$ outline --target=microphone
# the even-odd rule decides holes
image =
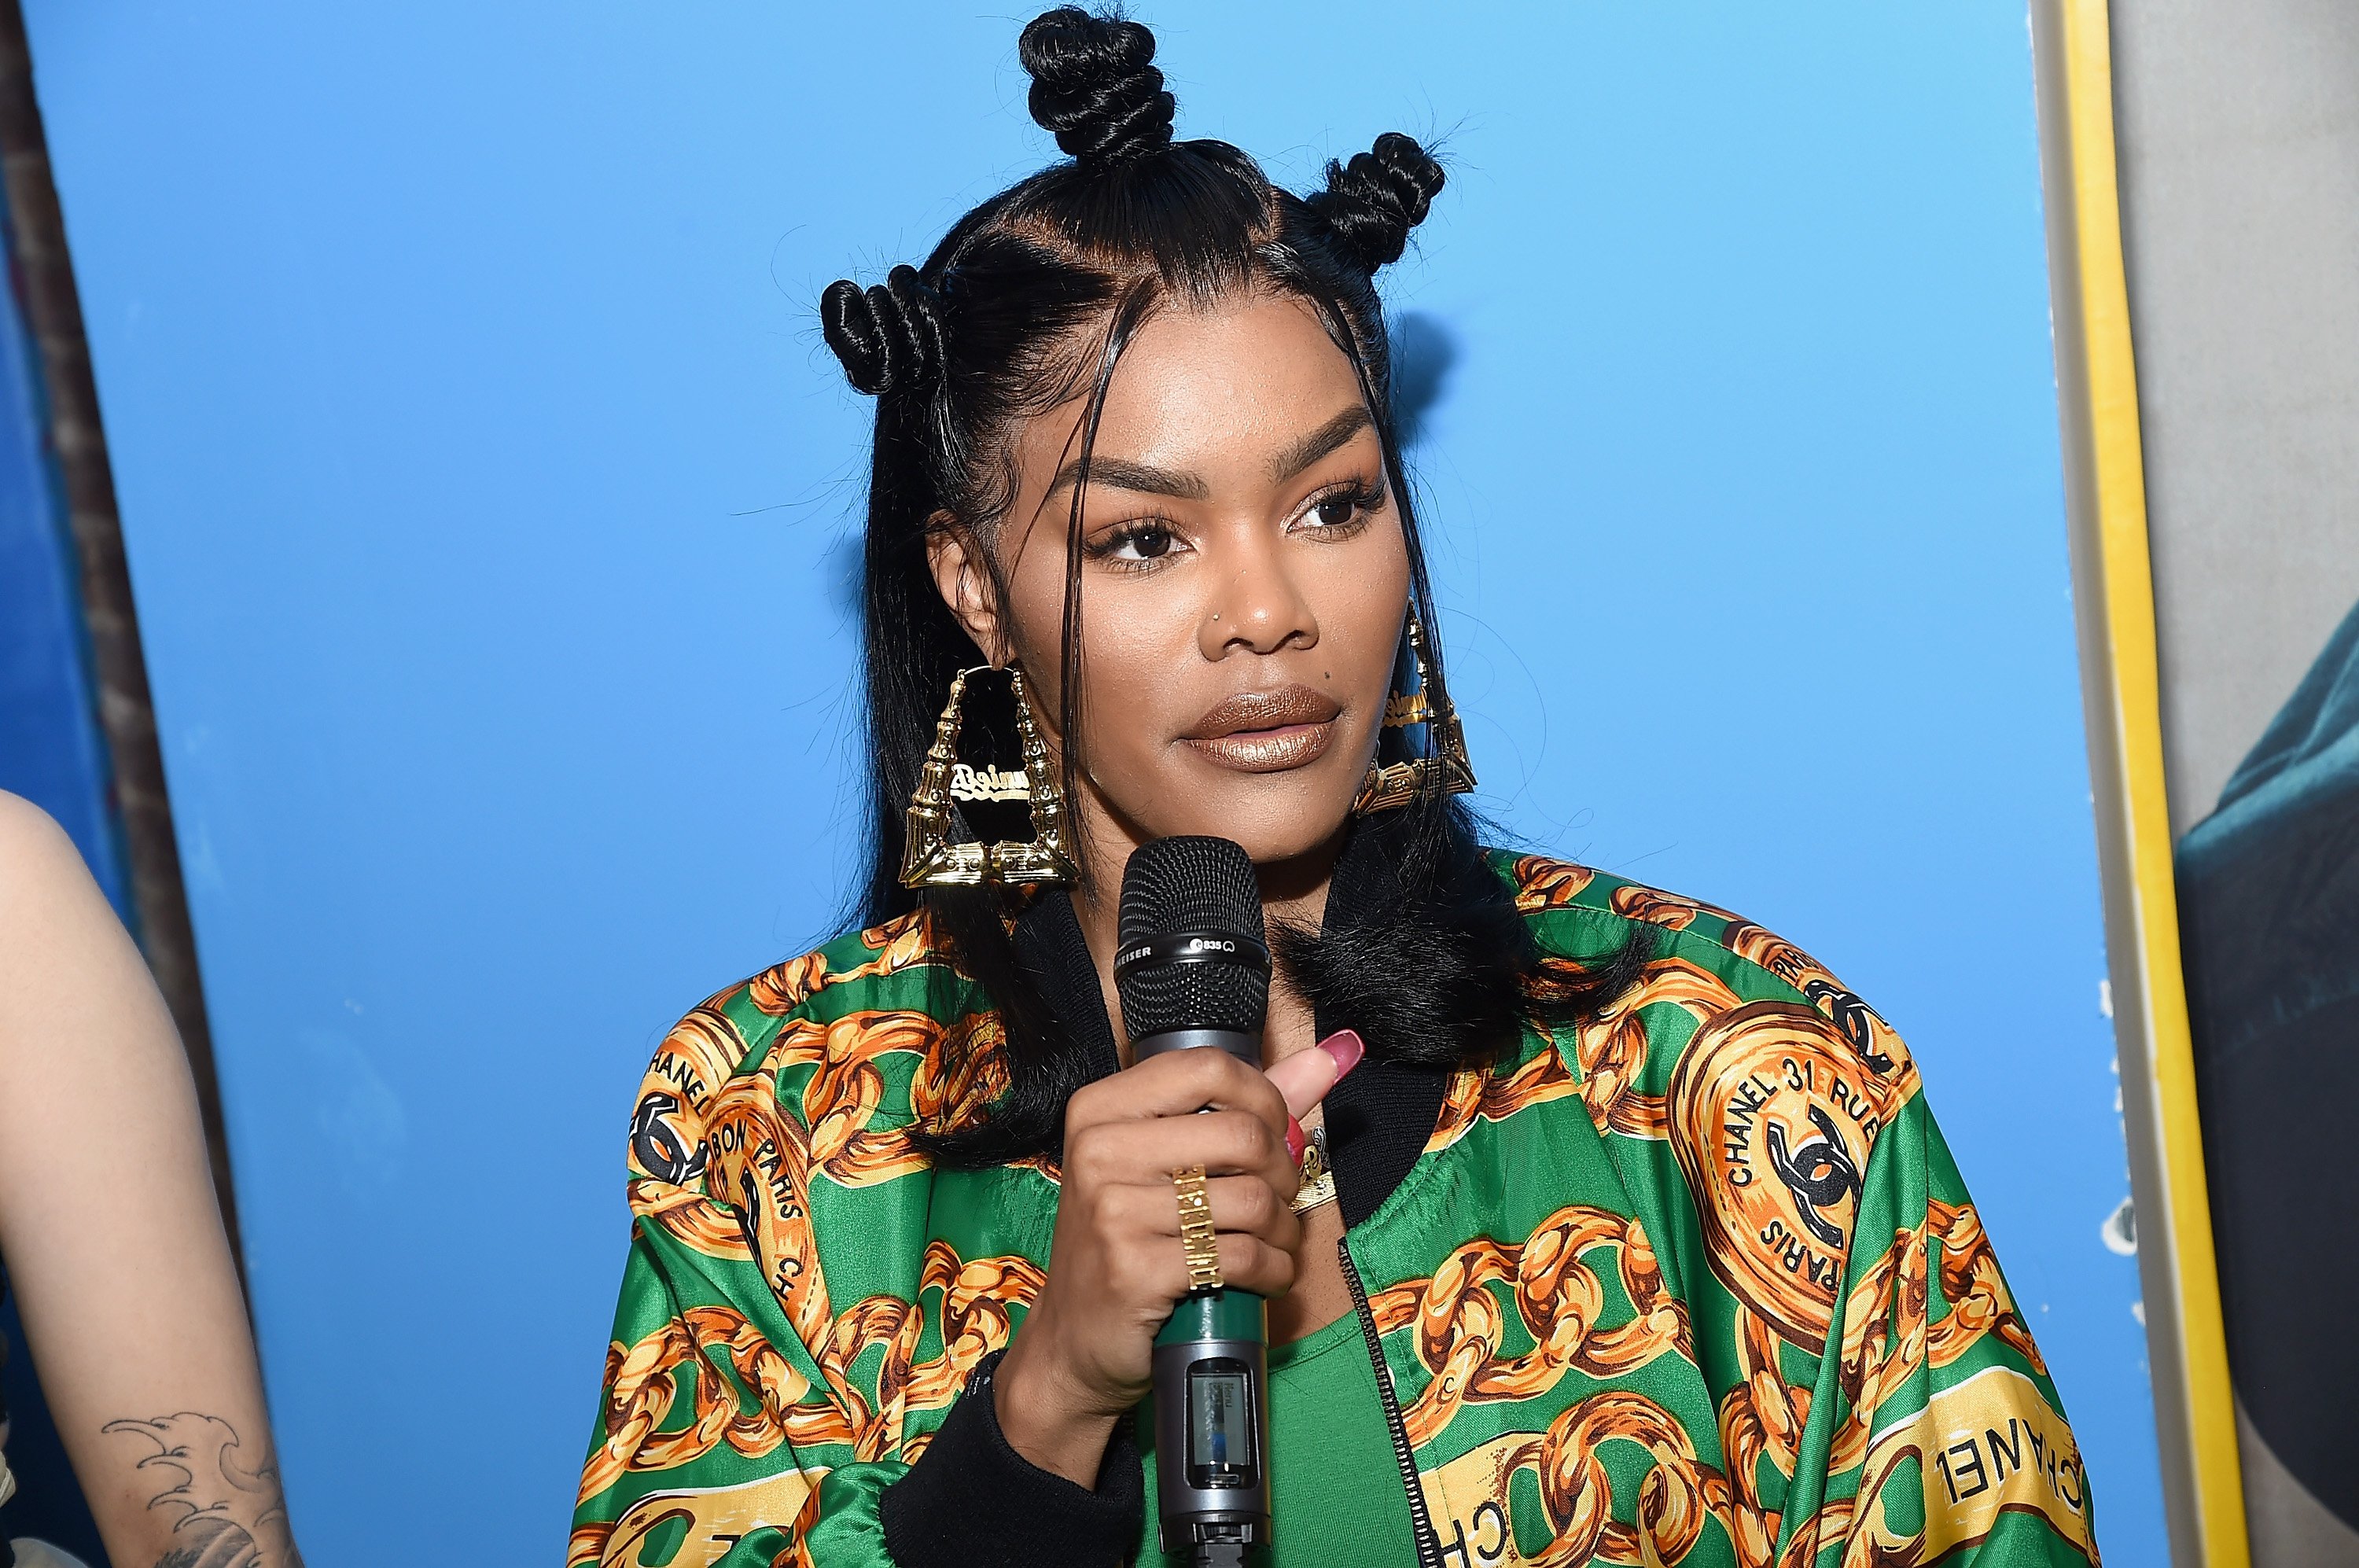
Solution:
[[[1258,881],[1244,849],[1225,838],[1184,835],[1147,844],[1131,855],[1124,877],[1114,971],[1124,1020],[1137,1061],[1179,1049],[1221,1049],[1258,1069],[1270,976]],[[1193,1290],[1180,1300],[1154,1345],[1153,1379],[1161,1549],[1204,1568],[1241,1566],[1247,1547],[1271,1541],[1272,1521],[1267,1462],[1266,1308],[1262,1299],[1243,1290]]]

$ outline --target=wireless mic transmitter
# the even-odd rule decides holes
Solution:
[[[1185,836],[1156,841],[1135,851],[1125,870],[1114,972],[1124,1020],[1137,1061],[1179,1049],[1222,1049],[1259,1069],[1270,974],[1259,887],[1250,860],[1236,844],[1218,837]],[[1156,1342],[1152,1362],[1161,1550],[1187,1556],[1201,1568],[1243,1563],[1246,1548],[1271,1541],[1272,1522],[1267,1456],[1266,1307],[1261,1297],[1226,1288],[1182,1296]]]

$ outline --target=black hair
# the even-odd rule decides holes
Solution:
[[[1274,186],[1247,154],[1217,139],[1173,140],[1174,109],[1146,26],[1065,6],[1035,18],[1019,39],[1032,114],[1070,157],[977,205],[954,224],[920,267],[897,266],[880,286],[834,282],[821,300],[824,334],[855,387],[877,397],[865,542],[864,662],[872,853],[862,913],[876,923],[922,909],[964,975],[989,994],[1002,1024],[1006,1088],[984,1111],[913,1135],[943,1164],[978,1167],[1058,1149],[1065,1102],[1093,1071],[1018,956],[1010,926],[1021,898],[995,887],[912,889],[900,885],[905,816],[953,674],[987,660],[940,596],[928,561],[929,538],[947,528],[986,540],[1017,489],[1009,430],[1024,418],[1087,396],[1069,529],[1057,731],[1066,800],[1078,798],[1082,517],[1099,416],[1115,364],[1137,328],[1165,301],[1207,302],[1248,288],[1293,295],[1311,305],[1353,367],[1375,429],[1411,566],[1411,608],[1424,629],[1428,699],[1439,712],[1449,702],[1439,631],[1391,409],[1388,342],[1373,274],[1398,257],[1444,182],[1443,169],[1413,138],[1395,133],[1326,171],[1324,188],[1305,199]],[[1586,971],[1538,955],[1505,883],[1486,866],[1470,811],[1436,788],[1353,831],[1382,833],[1399,894],[1334,931],[1277,931],[1273,944],[1287,976],[1322,1014],[1355,1027],[1375,1056],[1433,1065],[1486,1061],[1530,1018],[1549,1026],[1582,1015],[1627,984],[1632,953]],[[1005,601],[992,550],[978,556]]]

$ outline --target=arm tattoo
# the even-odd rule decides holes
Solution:
[[[164,1485],[147,1506],[179,1510],[170,1545],[152,1568],[301,1568],[290,1534],[277,1465],[266,1452],[255,1455],[249,1468],[236,1429],[218,1418],[193,1411],[144,1420],[120,1420],[104,1424],[103,1432],[132,1434],[146,1440],[155,1450],[137,1460],[136,1468]]]

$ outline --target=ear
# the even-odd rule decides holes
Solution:
[[[1008,651],[1004,638],[996,585],[979,543],[970,531],[945,515],[936,516],[927,539],[928,563],[939,592],[953,615],[991,663],[1005,664]]]

